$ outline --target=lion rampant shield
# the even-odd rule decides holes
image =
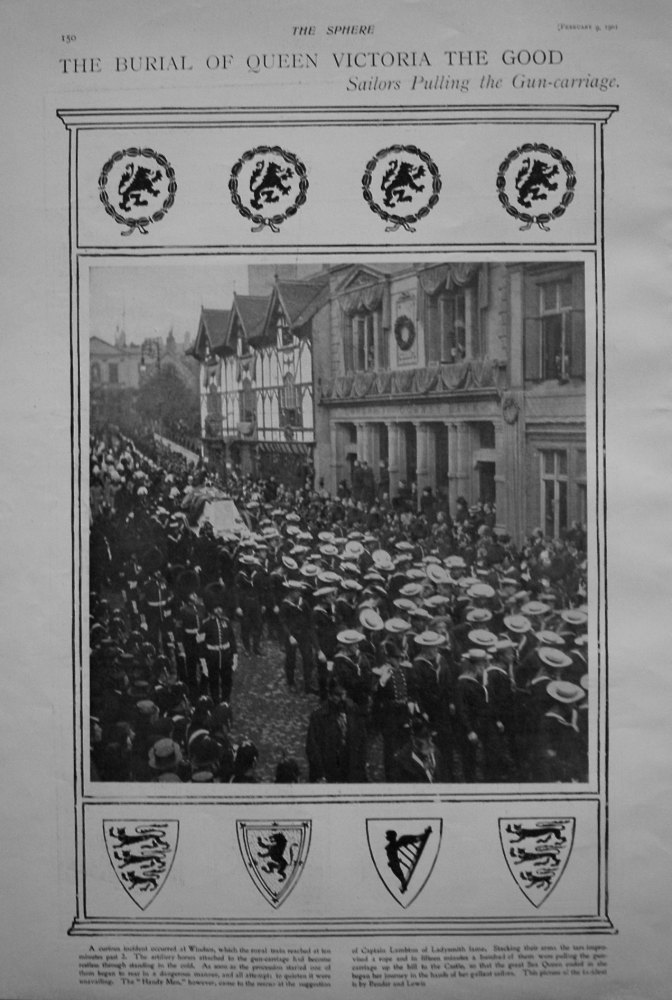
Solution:
[[[248,872],[257,889],[274,908],[279,907],[293,890],[305,866],[309,849],[312,824],[310,820],[294,821],[237,821],[237,836],[242,856]]]

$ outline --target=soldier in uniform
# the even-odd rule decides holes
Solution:
[[[206,606],[211,612],[202,624],[200,661],[203,672],[207,675],[210,693],[214,703],[230,702],[234,674],[238,664],[237,646],[234,631],[225,613],[226,595],[222,584],[210,584],[205,589],[204,595]]]
[[[178,634],[178,643],[184,658],[185,677],[190,700],[194,704],[200,692],[199,664],[201,627],[206,615],[206,609],[197,592],[199,584],[198,575],[192,570],[186,570],[177,578],[177,588],[183,599],[178,612],[179,629]]]

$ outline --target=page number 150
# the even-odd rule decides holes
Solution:
[[[67,44],[71,43],[76,41],[77,37],[75,34],[61,34],[61,41]]]

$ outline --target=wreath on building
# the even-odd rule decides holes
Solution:
[[[408,316],[402,315],[397,318],[395,323],[394,330],[395,339],[398,346],[401,351],[408,351],[413,345],[415,341],[416,333],[415,327],[413,322]]]

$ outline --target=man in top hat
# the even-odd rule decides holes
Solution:
[[[327,700],[310,715],[306,740],[306,754],[309,765],[309,782],[367,782],[366,765],[366,721],[362,711],[348,701],[346,692],[336,676],[331,675],[328,682]]]
[[[415,715],[410,717],[405,729],[406,737],[400,749],[395,753],[390,780],[395,782],[432,783],[436,780],[436,749],[431,728],[427,719],[421,715]]]
[[[205,604],[211,612],[202,623],[200,650],[200,661],[202,670],[207,677],[210,694],[216,705],[223,701],[230,703],[234,672],[237,668],[238,658],[235,634],[230,622],[225,613],[226,593],[223,585],[215,583],[207,586],[204,592]]]

